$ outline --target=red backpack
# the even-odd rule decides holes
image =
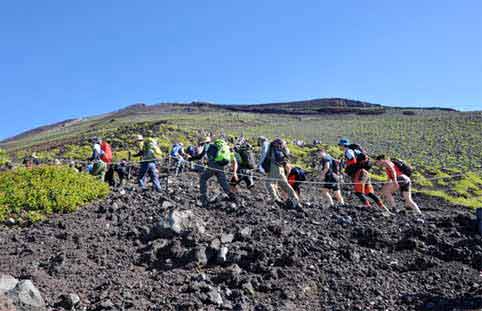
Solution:
[[[110,144],[109,144],[106,142],[102,142],[101,145],[101,149],[103,152],[103,156],[102,154],[101,160],[107,164],[111,164],[113,156],[112,155],[112,150]]]

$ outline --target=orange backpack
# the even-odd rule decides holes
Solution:
[[[102,142],[101,145],[101,149],[103,152],[103,154],[101,158],[102,161],[107,164],[111,164],[113,156],[112,155],[112,150],[110,144],[109,144],[106,142]]]

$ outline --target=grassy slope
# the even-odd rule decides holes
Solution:
[[[345,136],[364,145],[372,155],[383,153],[405,159],[415,167],[418,173],[415,178],[418,191],[440,197],[452,202],[474,207],[482,207],[482,157],[482,113],[465,113],[441,111],[417,111],[416,116],[406,116],[399,111],[393,110],[386,114],[362,116],[353,114],[345,115],[303,116],[260,114],[237,112],[215,112],[171,114],[159,113],[132,113],[119,117],[108,115],[92,118],[60,128],[56,128],[1,145],[9,152],[21,152],[36,145],[39,150],[50,149],[50,154],[43,152],[43,156],[56,156],[66,151],[52,148],[57,140],[61,145],[68,144],[67,151],[69,156],[82,155],[88,152],[88,148],[79,148],[72,145],[85,145],[86,138],[96,135],[113,138],[117,150],[123,150],[120,154],[125,156],[129,147],[129,141],[136,132],[159,137],[166,148],[171,140],[191,141],[204,132],[212,131],[237,136],[243,134],[248,137],[263,135],[270,137],[280,136],[289,139],[303,139],[308,143],[317,138],[327,145],[334,145],[340,136]],[[300,164],[309,165],[311,149],[291,146]],[[473,173],[459,179],[442,178],[453,174]],[[441,178],[435,181],[426,180],[433,177]],[[375,173],[374,178],[380,180],[380,176]]]

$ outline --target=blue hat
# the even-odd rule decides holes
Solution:
[[[338,145],[342,146],[346,146],[350,145],[350,143],[349,139],[345,138],[341,138],[339,141]]]

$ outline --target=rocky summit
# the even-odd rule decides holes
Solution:
[[[49,220],[26,227],[2,225],[0,232],[0,290],[0,307],[10,310],[61,310],[477,310],[482,309],[482,244],[473,212],[460,207],[450,206],[436,199],[415,195],[424,215],[422,219],[400,211],[392,217],[384,217],[377,208],[368,209],[350,205],[334,208],[324,206],[307,191],[303,211],[267,204],[262,186],[258,186],[252,193],[241,191],[239,204],[228,202],[213,186],[210,208],[202,208],[197,195],[197,176],[187,174],[171,182],[168,192],[159,194],[130,189],[113,192],[108,199],[91,205],[71,214],[53,216]]]

